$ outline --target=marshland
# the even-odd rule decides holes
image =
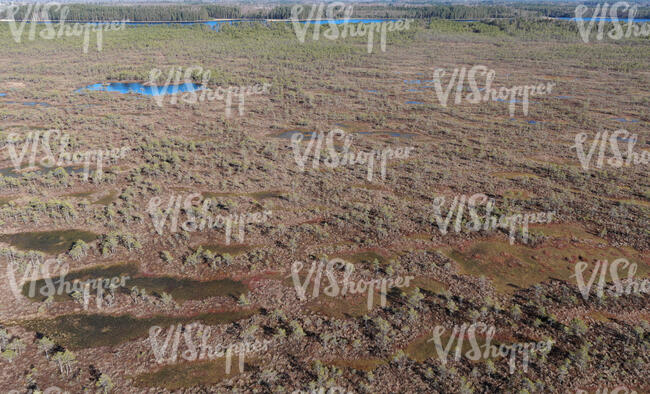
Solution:
[[[248,19],[245,23],[220,24],[218,31],[205,24],[140,24],[103,32],[100,51],[93,38],[84,51],[84,36],[29,37],[29,24],[19,38],[9,22],[0,22],[0,335],[0,392],[32,393],[54,386],[70,392],[295,392],[341,387],[351,393],[590,392],[624,386],[639,393],[649,391],[650,295],[644,292],[596,295],[598,281],[643,280],[650,274],[650,181],[644,160],[616,161],[616,146],[623,159],[650,151],[650,36],[599,39],[596,25],[586,43],[576,21],[552,18],[572,17],[577,4],[514,3],[496,6],[416,6],[354,5],[351,18],[410,19],[409,28],[387,32],[384,49],[377,39],[370,52],[366,36],[328,38],[309,23],[303,43],[293,23],[261,20],[292,18],[291,6],[69,5],[66,18],[73,21],[202,21],[223,18]],[[211,327],[211,345],[269,341],[268,349],[247,357],[243,370],[232,360],[157,362],[150,329],[195,322]],[[442,359],[431,339],[435,328],[477,323],[495,327],[495,343],[509,345],[550,341],[550,350],[531,353],[527,368],[511,368],[506,357]],[[508,100],[455,100],[467,85],[449,81],[455,70],[479,65],[494,72],[493,89],[554,84],[551,93],[536,96],[511,114]],[[174,72],[193,68],[210,73],[190,74],[186,85],[215,90],[263,85],[267,91],[230,100],[182,100],[195,89],[171,88],[174,101],[137,93],[144,86],[178,86]],[[368,176],[368,165],[334,165],[331,149],[355,153],[408,149],[408,154],[387,158],[384,176]],[[50,152],[120,151],[125,153],[91,168],[37,165]],[[552,212],[552,220],[529,224],[526,234],[488,225],[473,231],[474,219],[491,216],[504,217]],[[341,283],[346,274],[353,283],[391,282],[393,277],[414,277],[405,285],[353,294],[325,290],[330,283]],[[124,284],[85,294],[81,284],[55,294],[39,292],[45,285],[124,276]],[[218,217],[262,215],[264,220],[219,221],[197,232],[192,225]],[[309,269],[337,258],[349,263],[353,269]],[[50,129],[70,136],[63,142],[45,140]],[[470,206],[464,197],[480,193],[490,200]],[[172,354],[180,339],[170,334],[165,352]],[[178,332],[201,341],[202,330]],[[305,262],[301,274],[291,275],[295,261]],[[648,17],[648,8],[639,5],[636,18]],[[584,275],[575,270],[581,261],[589,265]],[[304,284],[309,297],[300,298],[296,290]],[[309,17],[310,5],[303,5],[301,20]],[[446,103],[439,97],[447,88],[451,93]],[[338,129],[329,147],[326,134]],[[584,283],[595,284],[585,298]],[[376,300],[368,309],[367,292]]]

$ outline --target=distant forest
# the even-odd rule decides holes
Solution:
[[[432,18],[451,19],[467,19],[513,17],[520,15],[521,11],[505,6],[476,6],[454,5],[414,6],[369,6],[365,5],[359,6],[354,5],[352,17],[363,18],[409,18],[428,19]],[[269,18],[287,19],[291,17],[291,6],[278,6],[269,11]],[[307,18],[311,9],[311,5],[303,5],[303,11],[300,17]]]
[[[122,20],[139,21],[192,21],[228,18],[265,19],[289,19],[291,15],[291,5],[270,8],[245,12],[238,6],[204,5],[173,5],[169,4],[153,5],[113,5],[71,4],[66,6],[68,11],[65,20],[84,21],[118,21]],[[575,5],[542,3],[518,3],[505,5],[476,5],[472,6],[462,5],[400,6],[385,5],[354,5],[352,17],[361,18],[468,19],[526,17],[575,17]],[[38,19],[59,20],[61,9],[53,6],[48,9],[47,15],[40,10]],[[636,18],[650,18],[650,7],[639,7]],[[22,20],[30,8],[26,5],[22,5],[14,17],[18,20]],[[309,17],[311,5],[305,4],[300,18],[304,19]],[[623,10],[619,10],[620,18],[624,18]],[[584,3],[593,9],[596,4]],[[4,13],[0,12],[0,17],[4,17]]]
[[[225,18],[242,18],[241,9],[235,6],[205,5],[135,5],[131,6],[123,5],[116,6],[110,5],[98,5],[73,4],[66,5],[68,12],[65,20],[86,21],[119,21],[123,20],[136,21],[192,21]],[[59,20],[61,9],[53,6],[48,8],[49,20]],[[22,5],[16,14],[15,19],[22,19],[29,9],[27,5]]]

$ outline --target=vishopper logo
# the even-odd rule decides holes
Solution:
[[[415,278],[413,276],[384,278],[378,279],[353,281],[350,278],[354,270],[354,265],[339,258],[335,258],[328,261],[324,259],[320,261],[317,266],[316,260],[312,262],[312,266],[303,282],[301,284],[300,273],[304,266],[303,262],[296,261],[292,264],[291,275],[298,298],[303,301],[307,299],[307,288],[313,279],[312,297],[317,298],[319,294],[321,286],[321,282],[324,268],[329,284],[322,292],[331,297],[344,296],[347,294],[361,294],[367,291],[367,308],[370,312],[373,306],[374,291],[380,291],[380,305],[385,308],[387,291],[394,286],[399,288],[409,286],[409,282]],[[343,278],[337,278],[337,267],[344,270]]]
[[[69,146],[70,136],[66,133],[62,133],[56,129],[50,129],[41,134],[41,131],[30,132],[25,135],[13,133],[10,133],[7,138],[6,145],[13,165],[16,171],[20,170],[31,145],[31,152],[29,158],[28,167],[33,167],[36,165],[37,153],[41,144],[45,156],[38,159],[38,164],[42,167],[47,168],[84,164],[84,181],[89,180],[90,170],[90,164],[92,159],[96,160],[95,177],[97,181],[101,181],[103,170],[103,164],[104,160],[116,160],[124,158],[130,147],[125,147],[110,149],[89,150],[87,151],[65,152]],[[56,140],[58,139],[59,154],[57,159],[52,151],[50,143]],[[16,146],[22,142],[22,147],[18,153]]]
[[[554,342],[550,340],[535,342],[508,344],[501,344],[497,347],[491,343],[495,335],[496,331],[495,326],[487,326],[484,322],[469,324],[465,323],[460,326],[455,324],[445,346],[443,347],[443,337],[447,328],[443,326],[436,326],[433,332],[433,336],[427,342],[434,341],[436,352],[442,364],[446,366],[454,340],[456,343],[455,351],[453,359],[458,362],[463,354],[463,344],[466,337],[469,341],[471,349],[466,351],[464,355],[469,360],[476,361],[483,359],[502,357],[509,357],[509,374],[514,373],[516,365],[516,358],[519,353],[523,356],[522,364],[524,373],[526,373],[531,353],[536,352],[540,352],[544,354],[549,353]],[[485,334],[485,345],[479,345],[476,336],[477,332]]]
[[[169,104],[177,104],[179,93],[182,93],[180,101],[189,104],[206,101],[225,100],[225,117],[230,117],[232,113],[231,108],[235,97],[238,102],[238,116],[244,116],[245,96],[264,94],[268,94],[271,84],[265,83],[246,86],[231,86],[224,88],[220,86],[215,89],[208,87],[211,77],[211,70],[205,70],[200,66],[187,67],[183,72],[183,67],[173,67],[168,71],[166,79],[162,85],[158,85],[163,72],[156,68],[152,69],[149,74],[149,84],[152,90],[153,97],[159,107],[163,106],[166,95],[169,95]],[[201,81],[200,84],[194,81]]]
[[[588,137],[586,133],[578,133],[575,138],[575,144],[571,147],[576,149],[577,155],[582,167],[585,171],[589,170],[594,153],[598,150],[598,157],[596,163],[596,168],[603,168],[604,158],[608,141],[613,156],[607,159],[607,165],[615,168],[628,167],[632,164],[637,165],[641,164],[646,166],[650,161],[650,151],[644,151],[640,153],[633,151],[638,139],[636,134],[631,135],[626,129],[619,129],[610,136],[608,131],[598,132],[591,144],[587,153],[585,153],[585,148],[583,147]],[[626,156],[626,160],[624,160],[617,141],[627,143]]]
[[[575,277],[580,292],[585,300],[588,301],[593,286],[598,276],[598,282],[595,293],[597,298],[602,298],[605,290],[614,296],[618,297],[624,294],[628,295],[633,294],[637,295],[650,293],[650,279],[639,280],[634,278],[637,271],[637,263],[630,263],[626,258],[620,258],[615,260],[609,265],[607,260],[597,261],[594,266],[588,281],[585,284],[585,272],[590,265],[586,262],[581,261],[575,264],[575,272],[571,277]],[[618,274],[619,265],[623,269],[627,269],[627,280],[624,285]],[[606,278],[608,271],[610,275],[613,283],[606,290],[605,287]]]
[[[168,329],[167,334],[162,342],[158,339],[164,328],[153,326],[149,329],[149,341],[157,363],[175,363],[178,359],[181,333],[187,348],[179,354],[186,361],[202,360],[220,358],[225,356],[226,360],[225,372],[229,375],[231,371],[233,355],[239,355],[239,371],[244,372],[244,362],[246,354],[265,352],[273,341],[267,340],[250,342],[244,341],[236,343],[224,344],[219,343],[214,345],[209,344],[212,327],[203,325],[197,322],[185,325],[171,325]],[[166,353],[171,343],[169,355]],[[200,343],[194,342],[200,338]]]
[[[527,243],[528,237],[528,225],[531,223],[550,223],[556,211],[508,215],[493,216],[492,213],[494,209],[494,199],[489,199],[488,196],[482,193],[472,195],[468,199],[466,195],[456,196],[455,195],[444,220],[442,216],[442,209],[446,199],[444,196],[434,197],[433,206],[435,221],[440,231],[443,235],[447,234],[452,218],[456,214],[453,230],[457,233],[461,232],[462,228],[462,224],[465,219],[464,212],[466,204],[469,210],[470,221],[466,222],[465,228],[473,232],[493,230],[497,228],[508,230],[510,244],[514,244],[517,229],[521,229],[521,238],[524,243]],[[485,215],[482,219],[477,210],[477,205],[482,205],[485,204]]]
[[[49,40],[57,38],[74,36],[79,37],[83,35],[83,53],[88,53],[90,41],[90,36],[91,30],[96,36],[96,43],[98,52],[102,50],[103,42],[103,32],[124,30],[128,21],[105,23],[93,22],[83,24],[79,23],[66,23],[65,21],[69,11],[69,7],[56,2],[49,2],[44,4],[38,3],[21,6],[15,4],[5,5],[0,5],[0,15],[4,11],[8,20],[11,32],[16,43],[20,43],[27,23],[30,24],[28,36],[28,41],[34,41],[36,37],[36,30],[40,27],[39,36],[42,39]],[[59,18],[58,24],[54,21],[50,21],[50,11],[58,12]],[[17,14],[23,14],[19,26],[16,22]]]
[[[550,82],[534,85],[514,86],[510,88],[502,87],[497,89],[492,87],[496,72],[482,65],[475,65],[468,72],[465,67],[455,68],[444,91],[442,85],[442,79],[447,73],[444,69],[440,68],[434,70],[434,77],[433,79],[436,95],[441,105],[446,108],[453,85],[456,84],[454,103],[459,105],[463,99],[472,104],[477,104],[481,102],[494,101],[507,101],[509,104],[509,113],[511,117],[515,115],[516,103],[521,103],[524,116],[528,114],[529,97],[534,96],[550,94],[555,84]],[[486,82],[484,88],[479,88],[476,79],[477,74],[485,77]],[[471,92],[462,97],[466,90],[464,86],[466,76],[469,84],[469,88]],[[520,97],[521,101],[516,99]]]
[[[78,302],[83,303],[84,309],[88,311],[91,294],[91,290],[97,290],[95,299],[97,308],[102,309],[105,301],[110,307],[115,297],[113,292],[120,287],[126,287],[126,281],[131,277],[123,276],[108,278],[92,278],[84,280],[75,279],[71,282],[65,278],[69,271],[69,265],[54,259],[49,259],[42,262],[37,259],[31,259],[24,267],[22,278],[18,282],[16,274],[17,261],[10,257],[7,266],[7,276],[10,288],[14,296],[18,301],[23,295],[22,289],[27,280],[31,276],[29,287],[26,295],[30,298],[36,297],[38,287],[38,295],[45,297],[51,297],[65,295],[70,295]],[[50,273],[50,266],[55,265],[52,273]],[[58,280],[53,279],[53,275],[58,275]],[[43,279],[38,283],[39,277]]]
[[[163,234],[166,224],[169,220],[169,231],[174,234],[178,229],[180,220],[180,228],[185,231],[192,232],[223,228],[225,229],[226,244],[230,244],[234,228],[236,228],[237,239],[241,244],[244,240],[246,225],[250,224],[267,222],[272,215],[272,211],[268,211],[248,213],[233,213],[226,215],[211,215],[210,210],[213,200],[208,198],[204,200],[200,193],[194,193],[187,195],[170,195],[165,211],[160,208],[164,201],[159,197],[152,197],[147,206],[147,212],[150,216],[155,230],[159,235]],[[187,220],[181,220],[181,204],[183,204],[183,212]]]
[[[387,32],[402,31],[408,30],[412,21],[411,19],[393,21],[371,22],[349,22],[353,12],[353,5],[346,5],[342,2],[335,2],[327,5],[326,13],[328,29],[322,35],[329,40],[335,40],[339,38],[367,36],[367,52],[372,53],[375,40],[374,36],[376,32],[380,37],[380,48],[382,52],[386,52],[386,40]],[[306,21],[302,19],[303,13],[306,9],[301,5],[296,5],[292,7],[291,19],[297,38],[301,44],[305,42],[305,37],[310,26],[313,28],[312,40],[317,41],[320,37],[320,31],[323,20],[324,3],[317,4],[312,4]],[[342,20],[336,19],[340,16],[344,16]]]
[[[300,152],[301,143],[304,138],[303,133],[296,133],[292,135],[291,142],[295,160],[301,171],[305,171],[305,164],[308,160],[308,156],[312,154],[312,168],[317,169],[320,164],[320,158],[323,145],[323,141],[326,141],[328,157],[324,161],[324,165],[331,169],[341,166],[363,165],[367,165],[367,180],[372,181],[374,172],[375,162],[379,167],[381,179],[385,181],[387,163],[390,158],[403,159],[408,158],[414,147],[408,147],[388,148],[381,150],[374,150],[371,152],[350,152],[350,148],[352,144],[352,136],[348,135],[342,130],[338,129],[334,129],[328,133],[313,133],[304,151]],[[343,138],[343,152],[338,152],[333,141],[336,137]]]
[[[607,37],[613,40],[618,40],[624,37],[628,38],[632,36],[637,37],[646,37],[650,36],[650,24],[646,23],[639,23],[633,22],[638,9],[636,4],[632,6],[627,2],[615,2],[609,10],[609,20],[612,24],[611,28],[607,33]],[[588,43],[592,35],[592,31],[596,23],[598,24],[598,30],[596,34],[596,39],[600,41],[604,38],[605,25],[608,21],[607,11],[609,7],[608,3],[597,4],[591,16],[587,17],[588,23],[585,22],[585,13],[589,10],[587,6],[581,4],[576,7],[575,12],[575,20],[578,26],[580,36],[585,43]],[[619,8],[623,14],[627,11],[627,27],[625,31],[619,20]]]

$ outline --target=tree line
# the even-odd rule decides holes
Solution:
[[[293,5],[283,5],[265,9],[259,9],[243,12],[239,6],[205,5],[113,5],[71,4],[64,7],[67,11],[66,20],[83,21],[170,21],[175,22],[217,19],[291,19]],[[355,18],[403,18],[426,19],[474,19],[528,17],[575,17],[575,7],[564,4],[553,5],[548,3],[532,4],[525,3],[508,5],[449,5],[445,4],[425,6],[355,5],[351,16]],[[59,20],[63,8],[51,6],[44,13],[43,8],[39,8],[37,19]],[[32,19],[34,5],[22,5],[14,15],[16,20]],[[310,16],[312,4],[304,4],[298,18],[305,19]],[[650,14],[650,7],[642,7],[637,10],[636,18],[648,18]],[[585,3],[588,7],[593,8],[593,4]],[[340,11],[337,17],[343,17]],[[623,11],[619,9],[621,16],[623,16]]]
[[[59,20],[63,9],[67,10],[65,20],[84,21],[119,21],[123,20],[136,21],[192,21],[227,18],[238,18],[242,16],[240,8],[235,6],[205,5],[148,5],[120,6],[72,4],[59,7],[51,6],[43,13],[44,8],[38,8],[38,19]],[[21,5],[13,17],[17,20],[31,19],[35,9],[29,5]]]

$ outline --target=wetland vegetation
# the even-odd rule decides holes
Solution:
[[[619,267],[619,277],[644,279],[650,276],[650,187],[647,165],[615,166],[604,157],[604,166],[584,170],[576,150],[576,134],[587,133],[586,152],[598,132],[625,129],[637,137],[617,141],[625,156],[630,143],[639,155],[650,150],[650,36],[583,41],[575,22],[550,18],[571,16],[573,4],[503,4],[499,5],[355,5],[354,18],[415,18],[409,29],[387,33],[385,52],[378,45],[368,54],[366,36],[299,41],[291,23],[223,24],[217,32],[204,24],[140,25],[103,33],[102,51],[83,52],[83,37],[72,36],[16,41],[9,25],[0,21],[0,258],[0,298],[0,391],[37,392],[53,385],[72,392],[289,392],[339,386],[356,393],[395,392],[573,392],[626,384],[639,392],[649,392],[650,294],[644,293],[584,297],[574,269],[580,261],[589,265],[585,283],[602,263],[624,258],[629,264]],[[270,84],[269,93],[247,97],[242,113],[225,114],[223,101],[167,102],[160,107],[150,95],[76,89],[105,82],[141,88],[154,68],[165,72],[195,66],[210,71],[207,88]],[[225,359],[159,365],[148,337],[152,326],[167,327],[194,322],[210,326],[221,344],[273,340],[269,350],[246,359],[245,369],[224,373]],[[218,18],[290,18],[291,5],[240,5],[71,5],[68,18],[85,20],[194,21]],[[496,327],[498,343],[522,343],[553,339],[551,352],[532,355],[528,366],[511,372],[506,358],[441,360],[429,339],[436,326],[452,327],[475,321]],[[447,69],[443,89],[455,68],[483,65],[495,71],[495,88],[555,83],[553,94],[536,97],[528,112],[509,116],[508,101],[441,103],[436,94],[433,69]],[[69,152],[129,148],[128,155],[86,179],[76,168],[14,167],[6,138],[12,133],[43,143],[43,131],[53,129],[69,134],[66,147]],[[493,200],[493,215],[511,216],[531,212],[554,212],[552,223],[531,224],[526,243],[519,232],[511,243],[507,231],[493,227],[472,231],[469,211],[457,216],[459,231],[441,232],[434,201],[481,193]],[[367,180],[367,165],[312,167],[310,154],[302,172],[296,162],[296,148],[307,149],[311,137],[334,129],[346,131],[353,152],[414,147],[408,158],[388,160],[385,176]],[[413,276],[409,286],[387,288],[385,306],[378,305],[381,289],[371,289],[375,307],[367,309],[366,295],[326,292],[327,275],[309,274],[311,263],[340,257],[354,266],[349,277],[356,282]],[[81,294],[29,295],[28,288],[59,280],[64,266],[68,282],[128,275],[125,286],[106,290],[101,306],[93,301],[85,308]],[[269,219],[245,225],[245,240],[237,238],[240,228],[219,226],[189,232],[191,220],[269,211]],[[306,262],[299,278],[310,296],[300,300],[290,270],[295,261]],[[159,233],[152,222],[156,214],[169,222]],[[147,208],[155,197],[162,202],[155,213]],[[178,196],[199,196],[186,207]],[[321,159],[329,159],[326,141],[321,142]],[[15,269],[16,289],[4,275]],[[441,218],[454,217],[455,208],[444,209]],[[344,139],[334,139],[337,150],[347,148]],[[323,281],[321,294],[313,295],[316,281]],[[48,259],[57,270],[40,271]],[[638,17],[647,16],[647,7],[639,7]],[[306,26],[307,38],[318,27]],[[199,337],[197,330],[178,334]],[[602,281],[613,282],[608,270]]]

